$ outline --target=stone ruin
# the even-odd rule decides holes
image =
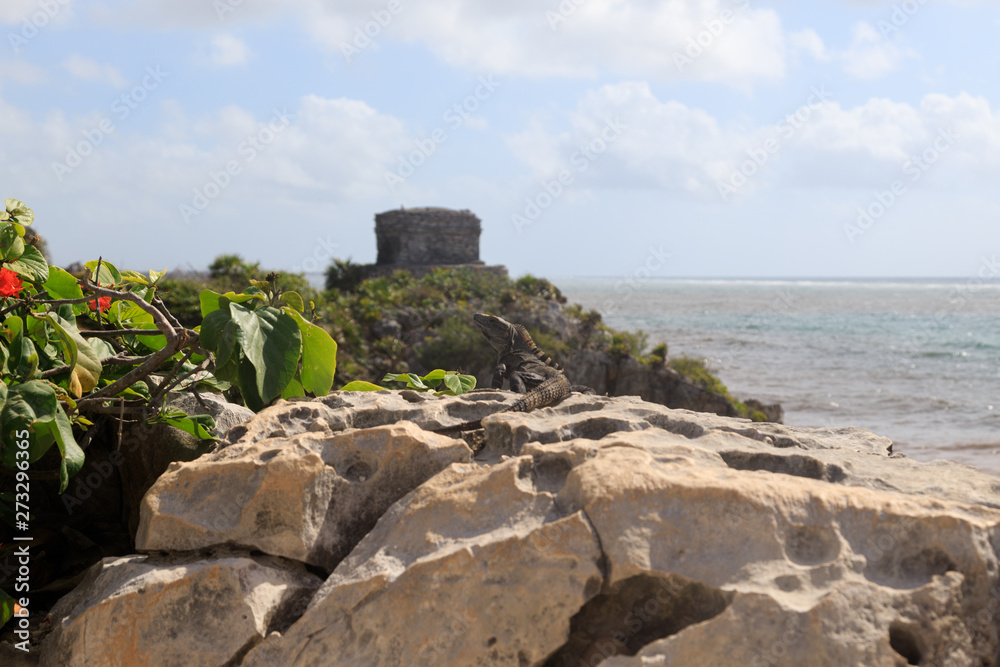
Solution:
[[[417,276],[423,275],[435,267],[466,267],[507,274],[506,266],[487,266],[479,257],[479,239],[482,229],[480,219],[469,210],[458,210],[436,207],[402,208],[375,214],[375,229],[378,254],[376,264],[364,267],[366,276],[386,275],[396,270],[407,269]]]

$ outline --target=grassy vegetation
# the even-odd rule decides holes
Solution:
[[[616,358],[635,357],[649,367],[666,364],[709,391],[726,397],[746,416],[764,418],[760,413],[752,414],[735,399],[702,360],[687,357],[669,358],[667,344],[659,343],[645,356],[649,337],[643,332],[614,331],[603,322],[599,312],[567,304],[560,290],[548,280],[529,275],[513,280],[484,270],[439,268],[418,279],[405,270],[387,276],[363,279],[360,267],[347,260],[335,260],[327,270],[325,292],[310,287],[301,275],[283,274],[277,279],[283,289],[298,291],[308,305],[314,322],[327,329],[339,344],[335,388],[354,380],[379,381],[387,371],[425,373],[436,368],[453,369],[475,374],[491,367],[495,357],[472,322],[474,312],[492,312],[518,322],[529,323],[537,345],[562,364],[572,350],[591,349],[607,353]],[[198,293],[205,287],[220,292],[243,289],[250,279],[261,279],[269,272],[237,255],[221,255],[212,263],[209,274],[169,278],[164,298],[172,312],[189,327],[201,320]],[[572,335],[547,329],[544,324],[554,301],[571,320]]]

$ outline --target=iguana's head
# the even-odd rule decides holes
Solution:
[[[484,313],[475,313],[474,322],[487,340],[492,349],[498,353],[513,349],[519,348],[518,342],[524,344],[520,339],[528,334],[521,327],[510,323],[499,317]],[[527,337],[528,343],[531,337]]]

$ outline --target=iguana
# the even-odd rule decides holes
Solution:
[[[501,411],[517,412],[528,411],[558,402],[574,391],[594,392],[588,387],[571,385],[558,364],[536,346],[530,335],[523,325],[511,323],[499,317],[484,313],[475,313],[474,322],[498,356],[491,385],[495,389],[501,389],[506,378],[512,391],[525,394],[511,406]],[[481,419],[435,430],[437,432],[447,432],[471,430],[481,428]]]

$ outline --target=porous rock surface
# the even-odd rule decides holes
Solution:
[[[752,665],[1000,665],[1000,479],[949,462],[919,463],[892,452],[890,440],[853,428],[796,428],[682,411],[635,399],[573,395],[551,408],[486,417],[482,434],[464,441],[428,430],[484,417],[515,400],[507,391],[441,398],[405,392],[334,393],[322,399],[282,402],[232,430],[216,450],[192,462],[174,464],[145,495],[139,548],[152,554],[99,565],[53,612],[55,630],[46,640],[42,664],[63,664],[51,656],[73,655],[79,664],[106,664],[116,650],[191,658],[188,664],[271,665]],[[112,568],[176,568],[177,560],[202,563],[184,576],[240,569],[240,560],[309,568],[325,580],[315,591],[301,578],[294,593],[309,604],[277,604],[222,632],[210,658],[202,659],[175,601],[159,595],[109,608],[110,601],[136,598],[135,576],[104,575]],[[229,595],[200,598],[228,619],[237,618],[241,587],[233,585]],[[157,631],[124,633],[120,626],[137,625]]]

